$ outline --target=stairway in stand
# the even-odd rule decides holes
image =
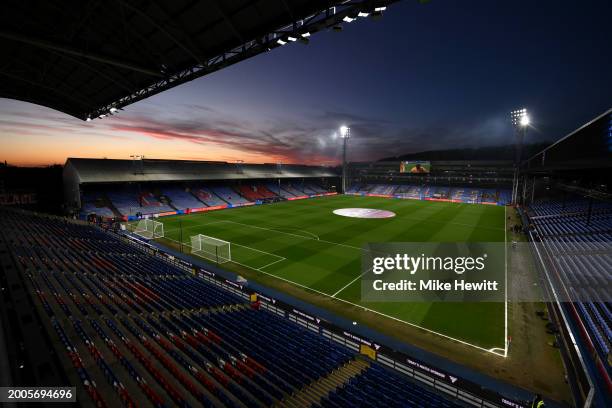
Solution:
[[[277,406],[278,407],[308,408],[314,403],[319,403],[321,399],[336,389],[343,386],[352,378],[360,374],[371,365],[363,358],[357,357],[336,369],[327,375],[307,385],[303,388],[280,402]]]

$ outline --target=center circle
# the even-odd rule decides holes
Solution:
[[[333,213],[340,216],[356,218],[363,218],[372,219],[389,218],[393,217],[397,214],[391,211],[375,209],[365,208],[345,208],[333,210]]]

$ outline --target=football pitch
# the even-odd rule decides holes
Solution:
[[[176,247],[182,239],[184,252],[190,252],[191,236],[201,234],[231,242],[231,261],[220,265],[224,269],[238,273],[255,280],[262,274],[336,300],[331,302],[329,308],[360,307],[372,312],[376,319],[387,319],[421,328],[480,349],[501,355],[506,355],[505,341],[507,334],[506,303],[469,303],[361,302],[361,266],[362,246],[367,243],[382,242],[505,242],[505,208],[498,206],[351,196],[332,196],[325,197],[160,218],[164,226],[165,238],[160,242]],[[367,208],[393,211],[396,217],[375,219],[351,218],[336,215],[332,211],[340,208]]]

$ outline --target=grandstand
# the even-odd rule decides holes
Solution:
[[[0,224],[3,246],[14,255],[17,265],[15,272],[37,297],[44,314],[43,325],[56,335],[52,340],[72,384],[80,383],[79,394],[86,393],[94,406],[161,404],[248,407],[273,405],[300,406],[307,404],[325,407],[353,405],[368,400],[372,404],[392,392],[396,403],[408,402],[422,406],[454,407],[462,405],[376,362],[362,358],[355,350],[337,343],[284,317],[249,302],[250,296],[194,276],[187,270],[149,254],[133,243],[93,226],[57,218],[0,209]],[[266,341],[261,341],[261,331],[266,332]],[[168,315],[178,313],[177,318],[169,319]]]
[[[431,162],[431,172],[425,175],[417,175],[400,172],[400,161],[385,161],[358,163],[352,163],[349,167],[349,187],[347,192],[351,194],[425,200],[432,200],[467,203],[507,205],[511,203],[512,164],[506,161],[475,160],[469,161],[437,161]]]
[[[201,202],[205,204],[205,205],[209,207],[222,206],[226,206],[227,202],[220,198],[214,193],[210,190],[204,187],[197,186],[191,189],[192,194]],[[194,207],[189,208],[196,208],[200,206],[195,203],[197,205]]]
[[[609,191],[612,163],[608,141],[601,137],[612,129],[612,110],[609,110],[527,160],[524,170],[525,183],[522,193],[524,223],[528,226],[528,236],[541,263],[542,273],[552,301],[548,305],[551,315],[560,329],[558,339],[564,352],[562,353],[577,405],[609,406],[612,391],[610,349],[612,338],[610,319],[612,252],[612,196]]]
[[[158,160],[105,160],[69,158],[64,168],[65,200],[83,218],[93,215],[109,218],[132,219],[137,216],[149,216],[205,209],[215,209],[235,206],[250,205],[258,201],[267,201],[323,194],[329,192],[326,186],[333,185],[338,176],[334,169],[325,167],[294,165],[275,166],[268,165],[244,164],[238,169],[234,164],[219,162],[178,161]],[[301,189],[289,187],[293,184]],[[281,196],[277,194],[281,185]],[[273,184],[268,180],[277,180]]]
[[[192,193],[192,189],[186,187],[178,186],[169,186],[162,189],[161,192],[162,196],[169,202],[173,209],[178,210],[184,210],[188,208],[197,208],[202,206],[203,202],[198,199],[199,198]]]

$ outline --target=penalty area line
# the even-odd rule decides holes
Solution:
[[[282,257],[279,259],[263,266],[257,269],[258,270],[261,272],[264,268],[266,268],[275,264],[286,260],[286,258]]]
[[[370,268],[359,275],[337,291],[330,297],[334,298],[340,293],[344,290],[350,286],[356,281],[362,277],[373,268]]]

